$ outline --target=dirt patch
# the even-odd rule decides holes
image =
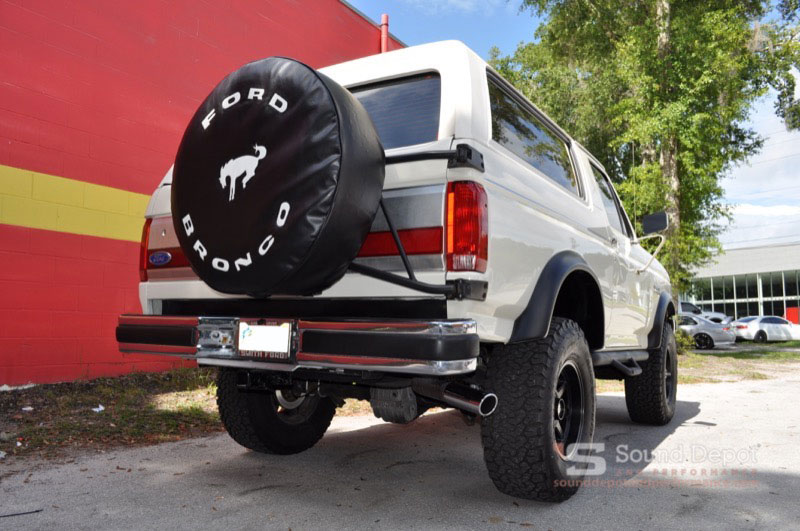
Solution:
[[[11,456],[36,455],[42,457],[52,457],[71,454],[74,450],[101,450],[110,447],[123,445],[127,446],[172,441],[203,435],[221,430],[215,402],[215,371],[206,369],[180,369],[161,373],[137,373],[115,378],[101,378],[96,380],[46,385],[0,393],[0,450]]]
[[[760,380],[779,377],[787,372],[800,368],[800,352],[783,349],[773,349],[771,344],[765,347],[741,349],[737,347],[723,350],[697,351],[690,351],[678,356],[679,372],[679,385],[702,383],[734,382],[745,380]],[[624,391],[624,383],[618,380],[597,380],[597,393]]]
[[[216,407],[216,369],[180,369],[158,373],[137,373],[115,378],[103,378],[87,381],[42,385],[0,393],[0,449],[6,456],[0,463],[9,462],[12,457],[33,456],[45,458],[66,457],[85,451],[103,451],[111,447],[144,445],[184,439],[224,431]],[[348,399],[336,415],[353,416],[372,413],[369,403]]]

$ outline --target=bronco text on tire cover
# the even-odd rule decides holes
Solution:
[[[247,294],[262,297],[274,294],[305,295],[321,292],[342,277],[364,241],[377,210],[384,179],[384,152],[372,123],[364,108],[349,92],[330,79],[298,61],[284,58],[270,58],[248,64],[226,77],[203,102],[188,125],[176,156],[171,196],[173,220],[179,241],[194,271],[212,288],[223,293]]]

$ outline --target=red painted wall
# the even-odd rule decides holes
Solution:
[[[149,195],[171,164],[184,127],[205,96],[222,77],[246,62],[272,55],[290,56],[317,67],[379,52],[380,30],[339,0],[270,1],[242,0],[217,1],[187,0],[0,0],[0,164]],[[0,385],[50,382],[164,368],[170,365],[153,356],[122,357],[115,348],[114,329],[118,313],[140,311],[137,293],[137,243],[0,224]],[[402,46],[392,39],[390,49]]]

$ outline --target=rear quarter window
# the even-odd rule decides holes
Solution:
[[[441,100],[441,80],[438,74],[430,73],[379,83],[350,88],[351,93],[360,101],[372,119],[384,148],[389,149],[434,141],[438,139],[439,119]]]
[[[571,163],[568,148],[564,141],[530,110],[513,97],[490,78],[489,83],[489,91],[492,119],[492,139],[500,144],[556,183],[576,195],[581,195],[575,173]]]

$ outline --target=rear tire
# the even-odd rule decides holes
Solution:
[[[315,396],[294,397],[287,394],[250,392],[240,390],[237,386],[237,371],[230,369],[220,369],[218,377],[217,402],[221,420],[230,436],[240,445],[257,452],[282,455],[299,453],[310,448],[320,440],[328,428],[335,413],[336,406],[330,398]]]
[[[754,342],[759,343],[763,343],[767,342],[768,338],[766,332],[762,330],[760,330],[755,334],[754,338]]]
[[[664,425],[670,422],[675,412],[678,374],[677,361],[677,347],[671,323],[667,321],[664,325],[662,344],[658,350],[651,351],[649,359],[645,362],[641,362],[642,374],[638,376],[625,379],[625,397],[627,407],[631,420],[638,423],[654,425]]]
[[[595,422],[595,384],[589,347],[582,331],[574,321],[553,317],[548,337],[541,339],[496,347],[488,362],[487,391],[497,394],[498,404],[495,412],[482,420],[482,438],[485,462],[490,476],[498,490],[512,496],[533,500],[557,502],[564,501],[576,493],[583,471],[566,471],[575,465],[576,451],[569,446],[574,443],[592,443]]]

